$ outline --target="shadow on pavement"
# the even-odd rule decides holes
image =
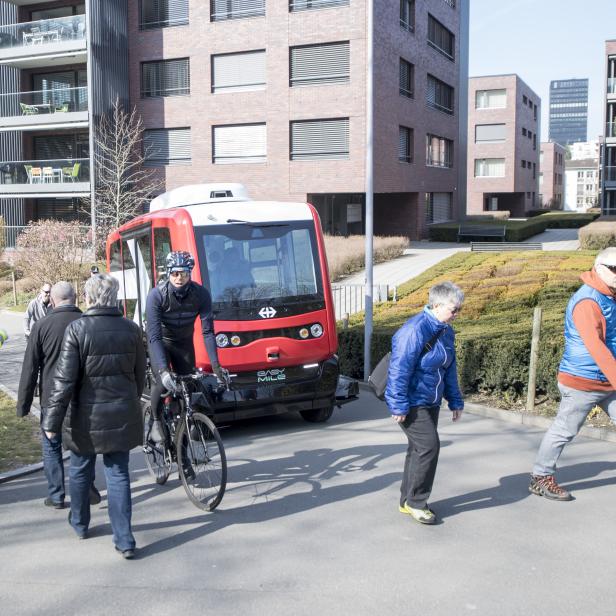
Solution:
[[[531,496],[528,490],[530,472],[511,475],[500,478],[499,485],[430,503],[442,519],[462,513],[510,504],[517,502]],[[589,462],[581,463],[558,469],[557,474],[558,482],[572,492],[616,484],[616,476],[608,477],[594,480],[590,479],[604,472],[616,470],[616,462]]]

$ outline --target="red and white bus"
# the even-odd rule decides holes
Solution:
[[[126,316],[144,327],[146,297],[150,289],[166,276],[165,257],[171,250],[186,250],[195,256],[194,280],[206,285],[212,296],[216,338],[220,362],[233,376],[233,387],[216,402],[215,419],[226,420],[297,411],[308,421],[321,422],[330,417],[334,407],[355,394],[357,390],[346,382],[337,401],[336,394],[339,378],[336,325],[322,230],[316,210],[309,204],[250,200],[241,184],[200,184],[174,189],[153,199],[149,212],[130,221],[108,236],[107,244],[108,271],[120,281],[120,295]],[[208,372],[210,367],[197,318],[194,336],[197,366]]]

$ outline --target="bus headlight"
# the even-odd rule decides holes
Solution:
[[[218,347],[223,348],[228,346],[229,342],[229,340],[226,334],[221,333],[216,336],[216,343]]]
[[[233,335],[230,339],[231,343],[233,346],[237,346],[240,345],[241,341],[240,337],[237,335]]]
[[[310,328],[310,331],[313,337],[317,338],[322,336],[323,334],[323,328],[319,323],[315,323],[317,324],[313,324]]]
[[[299,330],[299,335],[301,339],[306,339],[308,338],[310,334],[308,328],[304,327]]]

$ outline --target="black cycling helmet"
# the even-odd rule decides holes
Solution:
[[[178,271],[186,271],[190,272],[194,267],[195,263],[194,259],[190,253],[185,251],[173,251],[168,254],[166,258],[166,266],[168,276],[171,272]]]

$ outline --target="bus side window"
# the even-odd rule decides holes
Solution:
[[[169,228],[154,228],[154,252],[156,275],[156,284],[160,280],[166,278],[166,258],[169,252],[171,252],[171,241]]]
[[[117,272],[122,270],[121,256],[120,249],[120,240],[118,240],[112,244],[110,248],[110,272]]]
[[[142,262],[147,274],[149,288],[153,288],[154,284],[152,274],[152,265],[151,242],[151,236],[148,229],[148,234],[141,235],[137,239],[137,246],[139,250],[140,259]]]

